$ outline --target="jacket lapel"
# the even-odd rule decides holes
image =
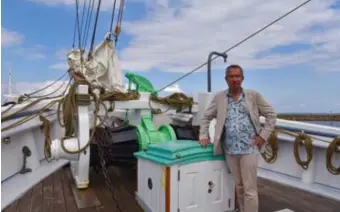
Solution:
[[[222,120],[225,120],[227,117],[228,100],[227,96],[228,92],[228,89],[224,91],[223,94],[223,98],[222,98],[220,103],[221,105],[221,107],[223,111],[222,116]]]
[[[244,91],[245,95],[245,101],[248,111],[250,115],[251,120],[254,125],[254,127],[255,125],[256,127],[255,122],[256,124],[254,115],[253,111],[254,109],[252,98],[254,97],[246,91]]]

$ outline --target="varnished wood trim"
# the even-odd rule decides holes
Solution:
[[[165,170],[165,212],[170,212],[171,208],[170,209],[171,202],[171,197],[170,199],[171,192],[171,188],[170,190],[171,185],[170,182],[171,184],[170,178],[171,180],[171,176],[170,173],[171,175],[170,167],[166,167]]]

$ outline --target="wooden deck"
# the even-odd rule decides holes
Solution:
[[[21,198],[5,209],[4,212],[12,212],[16,211],[29,212],[57,212],[61,211],[74,212],[91,212],[89,211],[111,212],[115,212],[115,203],[113,200],[102,175],[91,172],[90,177],[91,185],[89,189],[79,192],[75,192],[73,181],[71,179],[71,174],[68,167],[64,167],[49,177],[29,191]],[[284,209],[289,209],[295,212],[335,212],[340,210],[340,202],[338,202],[321,197],[292,188],[275,183],[267,180],[259,179],[258,188],[259,186],[260,212],[272,212]],[[110,169],[109,174],[112,180],[113,184],[117,190],[117,198],[122,211],[127,212],[143,212],[134,199],[134,192],[136,189],[136,174],[134,170],[127,170],[115,167]]]

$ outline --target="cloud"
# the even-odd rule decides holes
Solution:
[[[179,84],[175,84],[173,85],[168,87],[164,89],[164,92],[168,92],[172,93],[177,92],[183,92],[182,89],[181,89]]]
[[[68,84],[68,81],[60,81],[46,80],[48,81],[38,82],[33,82],[35,83],[29,82],[18,82],[12,85],[12,93],[17,95],[28,94],[36,91],[42,88],[47,87],[41,91],[35,94],[32,95],[35,96],[41,96],[45,95],[56,96],[62,94],[63,92],[66,88]],[[3,95],[7,94],[8,90],[8,83],[2,83],[2,95]],[[52,85],[50,84],[55,83]]]
[[[234,1],[216,0],[212,1],[200,0],[151,0],[144,1],[148,8],[146,18],[142,20],[131,21],[124,23],[125,32],[133,37],[131,43],[121,53],[123,69],[131,71],[143,71],[153,69],[172,72],[188,72],[207,60],[208,54],[212,51],[223,51],[232,46],[262,27],[266,25],[297,6],[304,1],[289,0],[285,1],[275,0],[269,2],[265,0]],[[333,6],[337,0],[316,0],[311,2],[269,28],[229,52],[228,62],[241,64],[245,69],[273,69],[301,65],[311,70],[332,71],[340,71],[340,61],[338,57],[340,53],[340,9]],[[214,62],[214,67],[225,67],[224,61],[219,59]]]
[[[21,46],[14,49],[11,51],[14,53],[21,56],[21,57],[26,59],[29,60],[41,60],[46,58],[46,55],[43,53],[45,48],[41,45],[35,45],[31,47],[21,47]]]
[[[58,61],[54,64],[49,66],[49,69],[57,70],[61,70],[64,71],[68,70],[69,66],[67,62],[67,55],[70,51],[71,53],[71,49],[63,48],[64,49],[60,49],[55,52],[55,56],[57,60]]]
[[[22,44],[24,39],[24,36],[18,32],[12,31],[3,27],[1,27],[1,45],[5,47],[13,46]]]
[[[65,49],[62,49],[58,50],[55,54],[57,58],[57,59],[66,61],[67,59],[67,54],[72,51],[69,49],[63,48]]]
[[[64,71],[68,70],[69,67],[67,63],[65,61],[64,63],[60,62],[62,63],[57,63],[50,66],[49,65],[49,69],[59,70],[63,70]]]
[[[74,6],[76,2],[75,0],[27,0],[35,3],[39,3],[44,4],[48,6]],[[113,6],[113,1],[111,0],[102,0],[101,3],[101,10],[104,11],[111,11]],[[80,14],[82,11],[82,9],[85,1],[86,5],[88,5],[90,4],[88,3],[93,1],[84,0],[78,0],[79,10]],[[93,11],[94,9],[93,15],[96,10],[98,1],[94,1],[94,6]],[[116,9],[118,10],[120,4],[120,0],[116,0]],[[88,6],[85,7],[88,8]]]

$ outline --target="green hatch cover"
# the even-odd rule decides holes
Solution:
[[[141,151],[133,154],[138,157],[153,161],[154,162],[165,165],[179,164],[183,165],[184,164],[192,163],[200,161],[209,160],[224,160],[224,156],[213,156],[213,148],[212,144],[205,148],[200,145],[198,141],[190,140],[173,140],[175,141],[164,142],[156,144],[152,144],[148,145],[148,149],[145,153]]]

